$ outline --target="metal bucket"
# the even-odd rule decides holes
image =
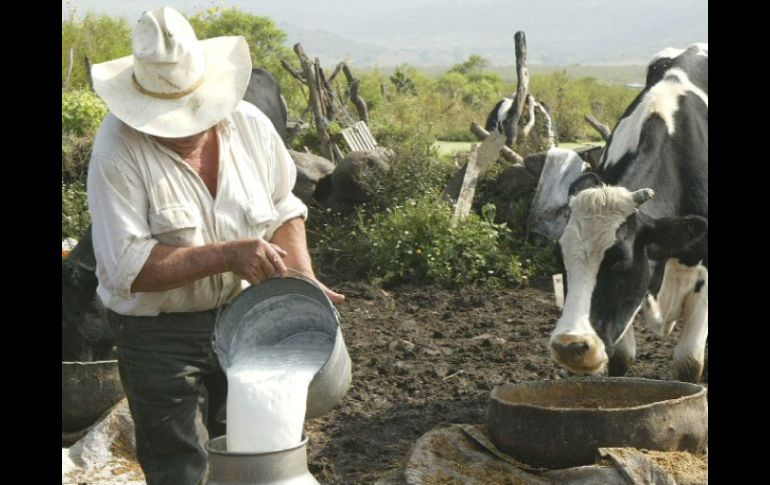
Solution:
[[[205,447],[208,453],[209,465],[209,477],[207,485],[319,485],[318,481],[310,473],[307,466],[307,437],[303,436],[303,440],[298,446],[284,450],[258,453],[228,452],[226,444],[226,436],[222,436],[209,441]]]
[[[333,342],[332,349],[324,364],[311,381],[308,389],[306,419],[325,415],[343,398],[351,384],[351,361],[344,342],[339,323],[339,314],[324,292],[315,284],[309,280],[293,277],[268,279],[243,291],[223,312],[218,320],[214,334],[214,346],[222,367],[226,371],[239,358],[248,357],[241,354],[244,348],[248,350],[260,346],[274,346],[307,335],[323,334]]]

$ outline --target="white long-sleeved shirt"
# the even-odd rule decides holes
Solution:
[[[275,230],[288,220],[299,216],[307,218],[307,208],[291,191],[297,178],[295,165],[270,120],[257,107],[242,101],[233,114],[216,126],[220,153],[220,164],[216,199],[212,196],[198,174],[176,153],[158,143],[154,138],[133,129],[110,114],[104,120],[94,143],[88,174],[88,203],[93,222],[92,235],[96,259],[97,293],[106,307],[120,314],[152,317],[160,313],[201,311],[214,308],[232,300],[242,289],[242,280],[233,273],[225,273],[201,279],[181,288],[156,292],[131,292],[131,285],[147,260],[153,247],[159,243],[175,246],[196,246],[236,239],[260,237],[270,241]]]

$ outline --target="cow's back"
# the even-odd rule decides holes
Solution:
[[[284,142],[288,143],[288,132],[286,127],[288,116],[287,108],[282,96],[280,86],[275,77],[269,71],[259,68],[253,68],[249,84],[243,99],[259,108],[271,121]]]

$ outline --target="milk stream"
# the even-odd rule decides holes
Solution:
[[[235,359],[232,366],[227,369],[228,388],[227,407],[227,450],[237,452],[265,452],[283,450],[297,446],[301,443],[308,388],[310,382],[329,356],[333,346],[332,340],[325,334],[318,332],[306,332],[297,335],[277,346],[253,348]]]

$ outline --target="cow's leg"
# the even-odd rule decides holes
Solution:
[[[682,333],[674,351],[674,366],[677,378],[682,381],[697,383],[703,371],[705,348],[708,332],[708,271],[700,265],[698,269],[699,279],[685,299],[682,311],[683,322]]]
[[[617,376],[624,376],[628,369],[635,359],[636,345],[633,324],[632,322],[623,336],[615,345],[613,354],[609,361],[608,373],[610,377]]]
[[[674,258],[670,258],[666,263],[661,286],[656,298],[649,294],[645,301],[645,308],[644,312],[646,325],[659,336],[664,337],[670,334],[675,324],[682,316],[684,302],[694,287],[699,277],[698,267],[684,265]]]

